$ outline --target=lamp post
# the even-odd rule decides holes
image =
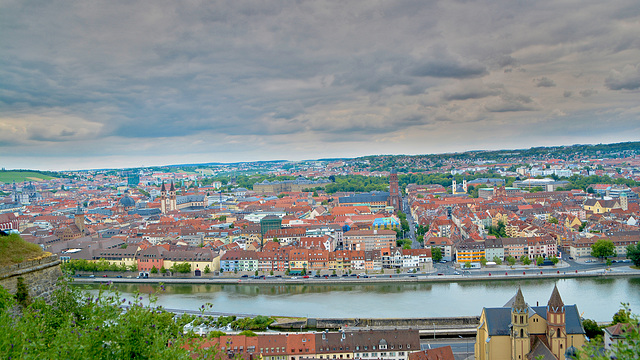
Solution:
[[[469,354],[468,347],[468,339],[465,338],[466,345],[466,349],[465,356],[467,356],[467,358]],[[460,335],[457,336],[461,339],[462,339],[464,338]]]
[[[433,323],[434,329],[434,334],[433,332],[434,339],[435,341],[436,337],[436,328],[435,323]]]

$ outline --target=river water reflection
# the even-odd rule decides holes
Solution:
[[[234,313],[315,317],[358,318],[450,317],[465,315],[479,315],[483,307],[502,306],[516,293],[517,285],[521,286],[526,301],[533,306],[546,304],[556,283],[565,304],[577,304],[584,317],[602,321],[610,320],[612,316],[620,307],[621,302],[629,303],[633,312],[640,312],[640,278],[622,277],[618,278],[583,278],[558,280],[543,279],[516,281],[484,281],[441,283],[415,283],[346,285],[251,285],[247,284],[237,285],[165,285],[165,291],[161,291],[159,285],[143,284],[119,284],[114,287],[129,299],[136,290],[144,294],[158,291],[158,304],[167,308],[197,310],[203,303],[213,303],[213,311]],[[89,290],[95,293],[97,285],[90,285]]]

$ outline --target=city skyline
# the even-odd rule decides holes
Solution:
[[[37,4],[9,1],[0,5],[0,150],[1,167],[64,170],[196,163],[310,159],[387,154],[421,154],[635,141],[640,131],[638,96],[640,92],[640,11],[634,1],[588,2],[519,3],[505,2],[300,2],[295,4],[247,2],[188,4],[168,2],[56,2]]]

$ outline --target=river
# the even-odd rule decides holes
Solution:
[[[129,300],[137,290],[144,295],[157,291],[157,304],[166,308],[196,310],[204,303],[213,303],[212,311],[230,313],[329,318],[402,318],[447,317],[479,315],[483,307],[496,307],[504,305],[515,293],[519,284],[522,288],[525,299],[531,306],[546,304],[556,283],[565,304],[576,304],[584,317],[600,321],[610,320],[613,314],[619,310],[622,302],[629,303],[634,314],[640,312],[640,277],[617,277],[613,278],[591,278],[479,281],[440,283],[402,283],[326,285],[301,285],[297,284],[267,285],[232,284],[226,285],[165,285],[164,291],[156,284],[118,284],[113,287]],[[86,285],[90,292],[95,294],[98,285]]]

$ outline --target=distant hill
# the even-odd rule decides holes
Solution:
[[[43,172],[38,171],[24,170],[2,170],[0,173],[0,182],[5,183],[10,183],[14,182],[19,183],[26,181],[38,181],[49,180],[55,178],[55,177]]]

